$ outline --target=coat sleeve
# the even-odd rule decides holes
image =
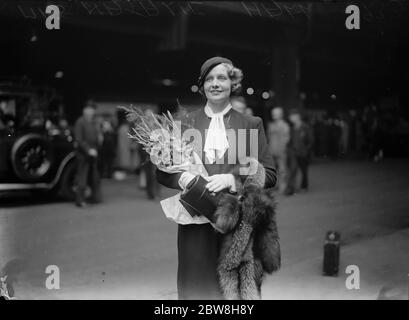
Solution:
[[[156,169],[156,177],[158,182],[162,185],[169,188],[175,189],[182,190],[180,187],[178,182],[182,173],[174,173],[172,174],[164,172],[158,169]]]
[[[273,164],[273,161],[270,149],[269,149],[264,128],[262,120],[260,117],[255,117],[256,121],[255,129],[256,127],[258,131],[257,139],[258,137],[258,160],[263,166],[265,170],[265,188],[270,188],[275,186],[277,179],[276,174],[276,170]]]

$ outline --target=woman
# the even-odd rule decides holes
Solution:
[[[126,119],[126,114],[120,109],[117,114],[118,119],[117,140],[117,168],[125,174],[130,172],[132,168],[131,153],[131,144],[133,142],[129,139],[128,134],[130,130],[129,124]]]
[[[201,133],[202,141],[194,145],[204,146],[203,150],[196,150],[202,160],[209,175],[206,187],[210,192],[218,192],[224,189],[234,192],[236,188],[235,179],[232,172],[240,162],[240,152],[235,152],[235,158],[231,159],[232,150],[238,150],[244,145],[248,157],[250,151],[256,150],[258,154],[254,155],[265,168],[265,188],[273,187],[276,182],[276,175],[268,149],[263,126],[261,118],[241,114],[233,109],[230,103],[230,97],[240,89],[243,74],[230,60],[222,57],[213,57],[202,64],[198,85],[200,90],[207,100],[205,107],[188,114],[187,118],[193,127]],[[210,224],[178,225],[178,270],[177,283],[179,299],[222,299],[216,271],[222,235],[216,232]],[[182,191],[195,176],[188,172],[170,174],[157,170],[157,179],[162,185]],[[236,134],[237,139],[227,139],[226,129],[232,129]],[[238,129],[245,129],[245,141],[239,137]],[[256,136],[250,134],[250,129],[256,129]],[[258,148],[253,148],[256,141]]]

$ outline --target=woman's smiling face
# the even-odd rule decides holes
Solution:
[[[221,64],[219,64],[211,70],[205,79],[204,84],[204,89],[205,95],[208,100],[212,102],[219,103],[225,100],[228,100],[230,96],[232,83],[227,71],[226,67]]]

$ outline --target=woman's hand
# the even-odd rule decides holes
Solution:
[[[191,181],[196,177],[194,174],[184,171],[180,177],[178,182],[180,187],[184,190],[186,189],[186,187],[189,183]]]
[[[207,177],[208,183],[205,187],[211,192],[218,192],[228,187],[231,191],[235,191],[235,180],[233,175],[231,174],[217,174],[209,177]]]

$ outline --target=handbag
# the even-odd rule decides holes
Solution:
[[[185,192],[180,196],[180,201],[183,206],[188,212],[192,217],[199,215],[203,215],[212,222],[214,223],[214,213],[216,210],[221,194],[228,191],[223,190],[217,193],[211,192],[206,188],[207,181],[202,176],[198,175],[186,186]]]

